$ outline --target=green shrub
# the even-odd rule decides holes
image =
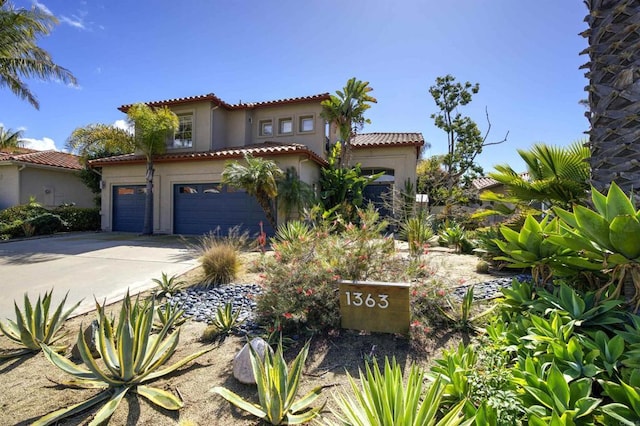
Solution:
[[[311,230],[309,226],[305,223],[299,220],[292,220],[278,226],[273,241],[278,242],[284,242],[286,241],[291,242],[302,239],[308,239],[311,235]]]
[[[322,224],[315,228],[311,237],[291,241],[273,242],[274,258],[264,258],[262,266],[264,291],[257,299],[257,312],[260,320],[266,324],[273,324],[279,319],[285,333],[298,333],[335,327],[339,325],[339,303],[337,289],[337,281],[341,279],[394,281],[398,278],[389,275],[397,269],[398,260],[394,260],[394,244],[392,239],[382,237],[381,228],[386,226],[386,222],[378,222],[378,215],[373,209],[358,211],[360,224],[337,224],[345,229],[341,234],[334,234],[330,232],[332,225]]]
[[[409,218],[401,224],[399,234],[400,238],[408,242],[410,253],[415,256],[421,254],[426,245],[435,242],[434,234],[432,226],[432,216],[430,215],[419,214],[419,215]]]
[[[59,216],[66,225],[66,230],[71,231],[96,231],[101,229],[101,220],[99,210],[98,208],[84,208],[65,205],[55,208],[51,212]]]
[[[49,235],[61,231],[65,228],[65,224],[59,216],[47,212],[24,221],[23,230],[24,232],[24,225],[28,225],[32,229],[33,235]],[[30,236],[26,231],[25,236]]]
[[[453,247],[456,253],[462,253],[465,246],[469,243],[467,239],[467,235],[464,227],[458,224],[446,225],[444,229],[439,233],[440,243],[448,247]]]
[[[231,244],[226,242],[214,242],[207,250],[202,253],[200,260],[204,273],[203,286],[213,286],[221,284],[227,284],[233,281],[236,277],[241,266],[237,248]]]
[[[0,211],[0,222],[6,223],[10,223],[18,221],[23,221],[43,214],[48,212],[48,210],[38,205],[32,204],[22,204],[5,209]]]

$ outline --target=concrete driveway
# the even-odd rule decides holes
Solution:
[[[26,291],[33,301],[41,294],[53,288],[53,303],[58,303],[69,290],[66,307],[84,299],[74,314],[83,313],[95,307],[94,296],[101,303],[106,299],[108,303],[120,300],[129,288],[132,295],[154,287],[153,278],[161,278],[162,271],[169,276],[184,273],[198,265],[195,256],[177,236],[140,236],[122,233],[74,233],[41,238],[0,243],[0,319],[10,318],[15,320],[13,301],[17,299],[19,308],[23,306],[23,296]]]

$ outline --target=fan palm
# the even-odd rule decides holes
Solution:
[[[508,197],[521,201],[537,201],[542,202],[549,206],[554,205],[566,208],[575,203],[582,203],[587,193],[590,168],[588,162],[590,154],[589,150],[580,140],[567,147],[557,147],[544,144],[536,144],[529,150],[517,150],[527,166],[528,177],[516,172],[508,165],[499,165],[494,168],[498,171],[487,175],[507,187]],[[483,195],[481,199],[497,200],[496,194],[491,193]]]
[[[0,0],[0,87],[6,86],[17,96],[27,101],[38,110],[39,103],[22,78],[36,78],[44,80],[58,80],[66,84],[76,84],[76,79],[69,70],[55,64],[47,51],[36,45],[36,38],[49,34],[53,26],[58,23],[56,18],[36,5],[31,9],[15,9],[12,3],[5,0]]]
[[[586,75],[589,79],[588,96],[590,111],[588,116],[591,126],[589,133],[589,144],[591,151],[592,185],[602,192],[614,181],[627,193],[632,189],[640,189],[640,146],[637,142],[640,129],[640,99],[637,88],[640,83],[640,75],[637,71],[640,66],[640,52],[638,45],[640,34],[637,29],[640,24],[640,3],[636,0],[584,0],[590,14],[585,19],[590,28],[581,34],[589,40],[589,47],[580,53],[589,55],[589,62],[582,67],[588,69]]]
[[[135,127],[134,143],[136,148],[141,151],[146,158],[147,169],[146,174],[146,188],[145,211],[144,221],[142,235],[151,235],[153,231],[153,178],[154,174],[153,159],[155,155],[165,153],[167,138],[172,135],[178,127],[179,123],[178,117],[168,107],[156,108],[154,109],[143,103],[139,103],[134,105],[128,109],[127,114],[129,123]]]
[[[23,144],[21,143],[22,131],[21,130],[15,131],[15,132],[11,129],[0,126],[0,149],[11,149],[20,147]]]
[[[277,180],[283,176],[283,172],[274,161],[268,160],[258,157],[253,157],[249,152],[244,155],[245,165],[235,161],[227,163],[223,171],[222,176],[223,183],[227,184],[234,187],[243,189],[250,195],[255,197],[264,212],[267,219],[274,229],[277,227],[277,222],[271,206],[271,200],[277,196],[278,192]]]
[[[89,159],[94,159],[100,156],[116,155],[130,153],[135,151],[135,147],[133,135],[125,130],[111,125],[101,124],[92,124],[87,126],[76,128],[66,142],[66,146],[70,151],[75,153],[81,157],[85,162]]]
[[[374,89],[369,86],[369,82],[363,82],[354,78],[349,79],[342,91],[338,90],[335,95],[330,95],[329,99],[325,100],[321,103],[323,110],[321,114],[324,119],[336,126],[342,143],[342,151],[340,159],[340,167],[344,167],[349,165],[349,161],[351,146],[351,138],[365,124],[371,121],[364,118],[364,113],[371,107],[370,103],[377,103],[377,100],[368,93]]]

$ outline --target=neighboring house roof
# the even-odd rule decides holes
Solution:
[[[421,133],[364,133],[355,135],[351,142],[353,149],[368,148],[385,147],[394,146],[392,147],[403,146],[422,146],[424,143],[424,139]]]
[[[472,181],[473,186],[478,190],[482,190],[487,189],[498,186],[503,184],[490,177],[481,177],[476,179]],[[524,179],[528,181],[530,180],[529,172],[524,172],[519,175]]]
[[[241,147],[235,147],[212,151],[198,152],[180,152],[160,154],[154,157],[154,163],[184,161],[191,161],[212,160],[241,158],[247,153],[262,157],[297,154],[306,156],[320,165],[327,165],[326,161],[302,144],[285,144],[273,142],[267,142],[259,144],[249,145]],[[92,160],[89,162],[92,167],[110,165],[146,163],[146,159],[144,155],[130,154],[116,156]]]
[[[310,96],[287,98],[268,101],[255,102],[232,104],[227,103],[212,93],[209,94],[169,99],[157,101],[145,102],[149,106],[155,107],[164,106],[170,106],[198,102],[209,101],[228,110],[248,109],[288,104],[292,104],[311,101],[321,101],[330,98],[329,92]],[[119,107],[118,110],[126,113],[133,104],[127,104]]]
[[[18,164],[54,167],[73,170],[80,170],[84,167],[80,162],[78,156],[58,151],[43,151],[25,150],[31,152],[21,153],[16,153],[0,152],[0,162],[8,162]]]

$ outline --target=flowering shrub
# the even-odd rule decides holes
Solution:
[[[397,280],[402,277],[390,275],[398,271],[398,260],[394,258],[394,241],[380,234],[387,224],[378,221],[378,213],[371,209],[358,212],[360,220],[358,226],[350,223],[341,224],[340,219],[329,223],[320,223],[306,235],[282,241],[273,241],[274,257],[264,257],[261,265],[263,273],[261,282],[264,290],[257,300],[257,315],[262,323],[273,324],[276,320],[280,321],[283,333],[300,333],[337,327],[340,319],[339,308],[338,281],[342,279],[359,280]],[[345,230],[338,234],[332,232],[338,227]]]

